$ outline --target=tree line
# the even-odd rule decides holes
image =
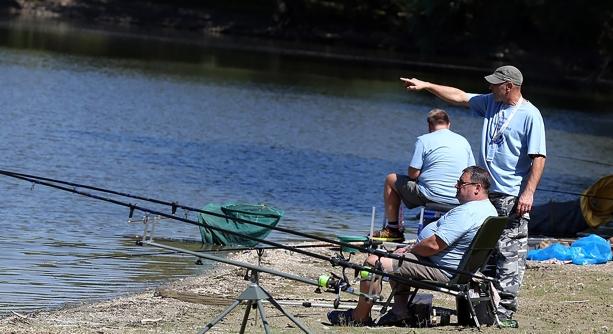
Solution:
[[[222,34],[243,34],[263,37],[397,51],[414,59],[432,61],[444,61],[485,66],[508,62],[564,78],[578,78],[585,82],[613,82],[613,71],[610,64],[613,53],[613,2],[601,0],[586,1],[574,0],[517,0],[497,1],[463,0],[213,0],[70,0],[8,0],[0,4],[0,13],[17,13],[28,8],[33,12],[41,6],[63,18],[80,18],[90,22],[103,21],[107,23],[115,20],[138,25],[161,25],[166,27],[199,31],[210,29]]]
[[[313,1],[273,0],[278,23],[292,30],[325,27],[341,36],[344,29],[350,29],[357,35],[370,36],[375,47],[391,49],[411,53],[423,58],[434,57],[446,57],[480,59],[486,62],[508,62],[525,63],[534,68],[547,69],[564,76],[595,80],[613,80],[613,72],[609,66],[613,52],[613,1],[547,0],[519,0],[497,1],[462,0],[369,0]]]

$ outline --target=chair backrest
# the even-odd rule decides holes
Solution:
[[[508,217],[503,216],[497,217],[488,217],[481,226],[477,232],[468,250],[463,256],[459,265],[458,270],[471,273],[475,273],[486,265],[489,258],[494,250],[501,235],[508,221]],[[458,284],[463,284],[469,282],[471,277],[462,273],[458,273],[452,277],[451,282]]]
[[[429,202],[422,206],[419,216],[419,224],[420,228],[418,228],[418,234],[421,229],[422,228],[431,223],[439,219],[443,215],[447,212],[458,206],[454,204],[438,203],[434,202]]]

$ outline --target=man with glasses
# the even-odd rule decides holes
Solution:
[[[427,120],[429,132],[417,138],[413,155],[408,167],[408,175],[393,173],[387,175],[384,185],[384,200],[386,225],[382,230],[373,232],[372,237],[393,241],[401,242],[405,239],[400,221],[399,212],[401,201],[409,208],[419,207],[431,202],[453,205],[457,205],[458,201],[455,196],[454,182],[458,174],[465,168],[476,163],[469,143],[464,137],[450,130],[451,123],[448,115],[443,109],[433,109],[428,113]]]
[[[484,119],[481,135],[481,144],[478,164],[488,170],[493,180],[492,187],[489,197],[500,215],[509,215],[509,222],[498,243],[497,252],[493,258],[496,265],[495,276],[500,282],[498,288],[501,298],[498,314],[501,319],[510,319],[517,308],[517,297],[525,269],[529,216],[533,203],[534,194],[544,169],[546,154],[545,133],[543,119],[538,109],[522,96],[523,75],[516,67],[507,65],[497,68],[492,74],[485,76],[491,93],[487,94],[469,94],[457,88],[440,85],[416,79],[401,78],[409,92],[425,90],[451,104],[468,107]]]
[[[413,245],[398,249],[394,253],[403,254],[405,258],[442,267],[457,269],[464,254],[468,249],[477,232],[487,217],[497,215],[497,211],[488,199],[488,190],[490,186],[489,174],[486,170],[478,166],[472,166],[464,169],[460,178],[455,185],[456,197],[461,205],[454,208],[442,216],[439,220],[428,225],[428,229],[423,229],[419,236],[419,241]],[[404,260],[399,267],[399,261],[371,254],[367,259],[365,265],[375,267],[380,260],[382,270],[389,273],[393,272],[401,276],[417,280],[431,280],[443,282],[448,282],[455,272],[452,272]],[[352,326],[371,325],[370,311],[373,306],[372,302],[360,297],[357,307],[346,311],[332,311],[328,313],[328,320],[334,325],[348,325]],[[394,303],[390,311],[381,317],[375,325],[385,326],[400,325],[405,325],[410,316],[407,307],[409,297],[408,290],[400,286],[394,294]],[[368,279],[360,282],[360,291],[366,293],[379,294],[381,286],[379,278],[373,282]],[[389,280],[393,287],[399,283]]]

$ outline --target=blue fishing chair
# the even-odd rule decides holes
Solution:
[[[441,203],[430,202],[422,206],[420,210],[418,228],[417,233],[421,232],[421,229],[430,223],[435,221],[439,219],[444,214],[452,209],[458,205]]]

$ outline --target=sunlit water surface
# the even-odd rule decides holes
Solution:
[[[481,120],[462,109],[447,106],[425,94],[406,94],[396,78],[406,71],[387,67],[382,71],[356,64],[296,57],[237,49],[188,44],[68,29],[34,30],[9,25],[0,29],[4,47],[0,48],[0,147],[3,157],[0,168],[92,185],[198,207],[210,202],[243,201],[268,204],[286,211],[281,226],[330,238],[339,233],[362,235],[369,231],[371,207],[377,207],[376,227],[382,223],[382,181],[389,171],[405,172],[415,137],[426,132],[425,113],[433,106],[445,107],[451,115],[453,129],[466,136],[476,151]],[[196,267],[193,258],[167,254],[159,250],[135,245],[134,236],[142,233],[142,225],[127,224],[127,208],[0,176],[0,314],[54,307],[130,292],[210,268],[210,263]],[[564,110],[547,106],[547,100],[540,99],[547,129],[548,149],[547,168],[536,201],[575,198],[549,190],[579,193],[599,177],[610,173],[613,162],[613,112],[609,110]],[[155,234],[166,239],[196,241],[184,247],[198,247],[198,228],[177,222],[163,222]],[[295,236],[273,232],[269,240],[281,241],[296,240]],[[411,230],[415,211],[406,211],[407,227]],[[539,98],[527,91],[526,96],[538,105]]]

